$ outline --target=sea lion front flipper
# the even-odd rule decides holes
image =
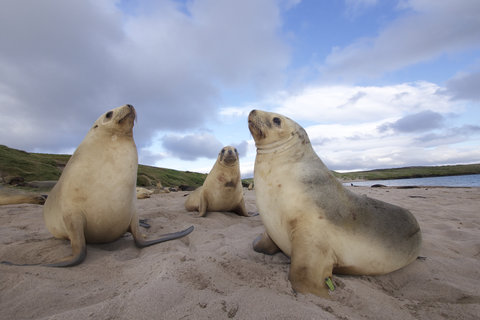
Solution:
[[[292,236],[292,241],[291,264],[289,274],[289,279],[295,292],[304,293],[310,293],[329,298],[328,288],[325,283],[326,279],[331,278],[334,262],[331,250],[326,244],[321,245],[308,241],[307,237],[298,234]]]
[[[86,243],[84,234],[85,220],[83,215],[65,215],[63,218],[68,236],[67,236],[71,243],[72,251],[72,255],[64,258],[52,263],[48,264],[43,264],[39,263],[35,264],[20,264],[12,263],[8,261],[1,261],[2,264],[18,266],[38,266],[40,265],[50,267],[67,267],[74,266],[79,264],[85,259],[86,255]]]
[[[198,217],[203,217],[205,216],[207,212],[208,202],[205,196],[202,191],[199,197],[199,205],[198,209],[199,213]]]
[[[280,249],[273,241],[268,235],[265,231],[264,233],[258,236],[253,242],[253,247],[254,251],[265,254],[272,255],[276,253],[281,251]]]
[[[135,242],[135,245],[140,248],[146,247],[152,245],[171,240],[177,239],[187,235],[193,231],[194,227],[192,226],[184,230],[172,233],[162,235],[158,238],[153,240],[145,240],[140,233],[139,228],[139,222],[135,215],[132,219],[131,224],[129,230],[131,232]]]
[[[242,198],[240,203],[232,210],[233,212],[238,214],[239,215],[247,217],[253,216],[246,210],[245,202],[244,204],[244,199]]]
[[[85,259],[86,255],[86,242],[84,233],[85,231],[85,217],[81,214],[76,214],[74,215],[64,215],[63,219],[68,237],[71,243],[72,251],[72,255],[64,258],[56,262],[45,265],[51,267],[65,267],[74,266],[80,264]]]

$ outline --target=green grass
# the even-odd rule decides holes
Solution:
[[[462,175],[471,174],[480,174],[480,164],[471,164],[467,165],[456,165],[434,166],[425,166],[409,167],[386,169],[381,169],[365,171],[341,173],[333,172],[336,177],[343,180],[385,180],[392,179],[415,178],[442,176]]]
[[[69,156],[65,155],[51,155],[28,153],[24,151],[13,149],[0,145],[0,176],[16,176],[23,177],[25,181],[42,180],[56,180],[60,177],[61,171],[61,166],[68,161]]]
[[[0,145],[0,177],[12,176],[24,178],[26,182],[33,181],[58,180],[65,165],[70,157],[69,155],[30,153]],[[469,165],[456,165],[421,167],[411,167],[342,173],[332,172],[336,177],[342,180],[378,180],[427,177],[472,174],[480,174],[480,164],[471,164]],[[143,165],[139,165],[138,172],[137,185],[142,186],[156,186],[159,181],[165,187],[179,186],[183,185],[197,187],[202,185],[207,175],[205,174],[155,167]],[[250,178],[241,180],[244,186],[248,186],[254,179]]]
[[[35,181],[54,180],[58,180],[64,167],[71,156],[68,155],[30,153],[0,145],[0,176],[4,177],[8,176],[23,177],[26,182]],[[141,186],[156,186],[159,181],[165,187],[169,187],[182,185],[186,185],[196,187],[201,186],[207,175],[205,174],[190,172],[186,172],[143,165],[139,165],[137,184]]]
[[[139,165],[138,172],[137,185],[142,186],[150,186],[155,185],[160,181],[164,187],[177,186],[184,185],[197,187],[202,185],[207,175],[205,174],[197,173],[186,171],[180,171],[143,165]]]
[[[245,178],[247,179],[242,179],[242,183],[243,187],[248,187],[252,182],[253,184],[254,180],[253,178]]]

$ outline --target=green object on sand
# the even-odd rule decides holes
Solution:
[[[329,277],[325,279],[325,282],[330,291],[334,291],[335,289],[335,287],[331,278]]]

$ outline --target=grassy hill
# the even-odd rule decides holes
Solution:
[[[0,145],[0,177],[20,177],[24,178],[26,182],[35,181],[54,180],[58,180],[62,171],[69,159],[71,155],[60,155],[50,154],[30,153]],[[139,165],[137,184],[140,186],[155,186],[159,181],[165,187],[184,185],[192,186],[196,187],[202,185],[205,178],[206,174],[190,172],[186,172],[143,165]]]
[[[54,155],[30,153],[0,145],[0,176],[16,176],[24,178],[25,181],[44,180],[56,180],[60,177],[61,171],[70,157],[69,155]]]
[[[167,187],[184,185],[197,187],[202,185],[207,175],[208,174],[204,174],[186,171],[179,171],[171,169],[160,168],[156,167],[143,165],[139,165],[137,181],[137,185],[142,186],[150,186],[155,185],[160,181],[164,187],[167,186]]]
[[[34,181],[57,180],[71,155],[60,155],[52,154],[30,153],[0,145],[0,177],[21,177],[27,182]],[[333,172],[336,177],[342,180],[376,180],[440,176],[474,174],[480,174],[480,164],[471,164],[469,165],[456,165],[425,167],[411,167],[373,170],[368,171],[341,173]],[[143,165],[139,165],[138,172],[137,185],[142,186],[154,186],[160,181],[164,187],[178,186],[184,185],[196,187],[202,185],[206,177],[205,174],[161,168]],[[243,183],[246,187],[254,179],[243,179]]]
[[[343,180],[385,180],[392,179],[415,178],[419,178],[441,176],[466,175],[467,174],[480,174],[480,164],[470,164],[468,165],[456,165],[434,166],[421,166],[397,168],[385,169],[381,169],[365,171],[341,173],[333,172],[336,177]]]

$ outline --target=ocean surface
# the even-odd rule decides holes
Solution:
[[[447,176],[436,177],[403,179],[381,180],[356,181],[343,183],[344,185],[348,185],[352,184],[356,186],[371,186],[375,184],[381,184],[387,186],[435,186],[458,187],[480,187],[480,174],[475,174],[471,175]]]

